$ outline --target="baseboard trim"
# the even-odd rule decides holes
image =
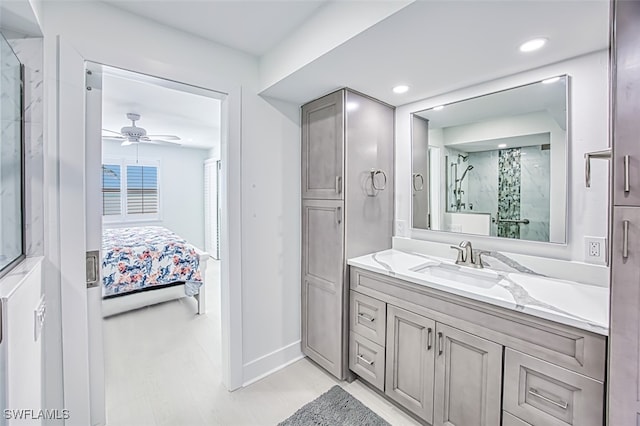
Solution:
[[[299,340],[254,360],[248,363],[243,366],[243,379],[244,377],[243,387],[248,386],[274,373],[305,357],[301,350],[301,341]]]

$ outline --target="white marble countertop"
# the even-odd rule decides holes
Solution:
[[[349,265],[443,291],[546,319],[602,335],[608,335],[609,321],[609,292],[607,288],[565,280],[555,279],[532,273],[515,272],[490,268],[479,269],[456,265],[452,260],[429,256],[422,254],[391,249],[347,260]]]

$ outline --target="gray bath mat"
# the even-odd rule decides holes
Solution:
[[[329,426],[359,426],[363,425],[372,426],[390,426],[388,423],[340,387],[336,385],[328,391],[313,401],[305,405],[290,417],[279,424],[279,426],[304,426],[308,425]]]

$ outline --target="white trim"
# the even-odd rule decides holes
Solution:
[[[46,80],[50,85],[47,115],[47,135],[51,136],[47,144],[46,183],[50,195],[46,204],[51,239],[45,243],[46,257],[52,264],[48,268],[48,282],[52,290],[54,317],[59,312],[60,317],[62,348],[62,374],[64,406],[73,413],[72,418],[64,423],[68,426],[89,424],[88,343],[87,334],[86,290],[77,287],[84,279],[84,260],[85,228],[78,232],[78,225],[84,222],[83,217],[76,220],[73,227],[68,227],[78,215],[83,216],[85,205],[74,200],[70,193],[76,185],[67,186],[70,177],[84,162],[84,145],[75,150],[75,140],[83,135],[62,128],[74,124],[57,119],[63,114],[76,120],[83,120],[86,112],[73,108],[62,108],[58,95],[66,92],[56,90],[58,78],[64,80],[65,86],[80,84],[84,90],[84,70],[79,68],[80,73],[60,73],[58,56],[59,36],[45,36],[45,69],[51,70]],[[222,218],[223,232],[221,236],[221,276],[222,376],[224,385],[231,391],[242,386],[242,329],[241,210],[242,188],[241,184],[242,88],[236,84],[231,85],[215,82],[218,94],[226,92],[227,96],[222,97],[222,142],[221,146],[223,211]],[[161,66],[156,62],[140,62],[132,66],[128,56],[106,50],[96,49],[79,53],[85,60],[98,64],[106,62],[140,73],[150,75],[162,70],[158,77],[175,81],[179,80],[193,89],[201,90],[214,84],[209,72],[190,69],[186,78],[183,65],[166,63]],[[56,290],[59,281],[60,300],[57,304]],[[65,139],[67,132],[72,141]],[[53,336],[59,333],[54,329]]]
[[[297,361],[305,357],[301,350],[301,341],[299,340],[258,358],[244,365],[244,380],[243,387],[248,386],[275,372],[280,370]]]

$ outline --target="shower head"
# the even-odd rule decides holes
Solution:
[[[467,162],[468,158],[469,155],[463,156],[465,155],[458,154],[458,159],[458,163],[460,163],[460,159],[462,159],[463,162]]]
[[[468,165],[466,169],[464,171],[459,181],[461,183],[465,177],[468,171],[472,170],[475,167],[472,165]]]

